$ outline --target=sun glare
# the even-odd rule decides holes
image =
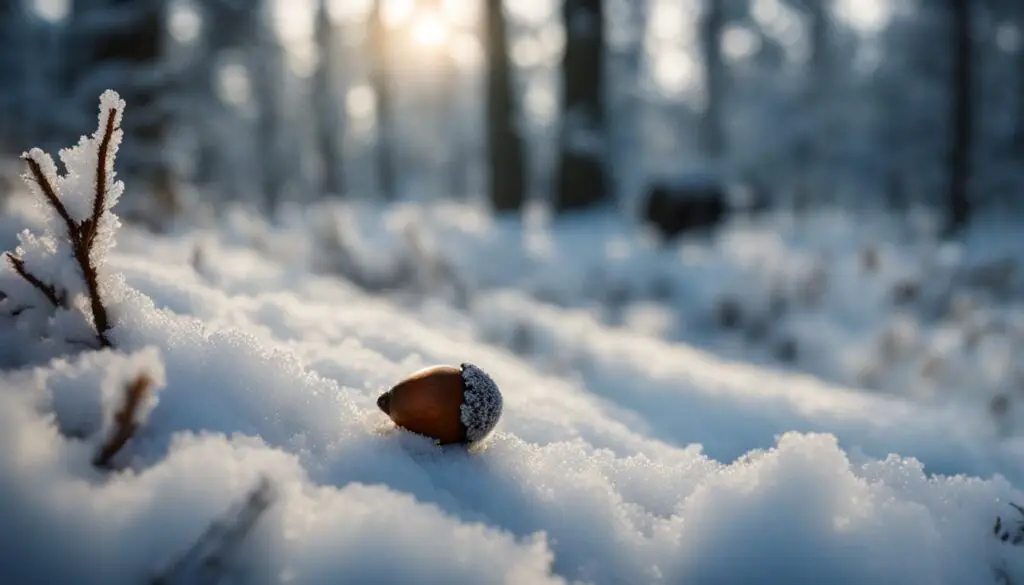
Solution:
[[[440,15],[432,13],[418,15],[412,24],[412,28],[410,32],[412,41],[419,46],[434,48],[439,47],[445,43],[448,39],[449,33],[447,25]]]
[[[887,0],[841,0],[838,7],[838,14],[843,18],[854,28],[863,33],[871,33],[876,32],[883,28],[890,17],[892,8]]]

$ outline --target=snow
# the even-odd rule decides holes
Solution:
[[[1012,527],[1020,519],[1008,503],[1024,501],[1024,442],[1013,425],[1001,433],[984,408],[968,409],[980,396],[940,399],[897,389],[869,391],[845,379],[846,370],[827,355],[867,338],[894,313],[884,311],[887,287],[916,263],[912,244],[882,248],[886,273],[874,280],[857,277],[858,240],[889,228],[823,218],[815,241],[782,219],[732,226],[708,245],[690,242],[662,251],[631,226],[601,216],[512,230],[463,205],[391,210],[331,207],[360,227],[345,270],[360,271],[367,255],[382,253],[421,271],[395,272],[387,290],[372,290],[379,281],[316,272],[326,265],[318,208],[293,213],[274,228],[238,211],[226,224],[156,236],[121,227],[104,267],[115,351],[63,346],[45,352],[4,342],[0,393],[0,523],[0,581],[15,583],[141,583],[159,574],[168,583],[195,583],[221,568],[235,583],[752,583],[988,583],[997,574],[1024,576],[1022,551],[992,534],[996,516]],[[374,404],[380,392],[422,366],[475,363],[502,389],[501,419],[487,439],[471,447],[443,446],[393,427]],[[814,305],[783,316],[781,326],[814,323],[795,338],[815,339],[824,363],[788,369],[757,359],[759,349],[701,319],[725,291],[737,292],[742,313],[755,310],[773,273],[804,283],[822,241],[846,251],[828,263],[829,282]],[[90,463],[116,426],[124,387],[142,373],[153,383],[135,418],[139,428],[108,471]],[[937,341],[944,326],[907,311],[897,337]],[[642,312],[674,316],[682,325],[660,338],[630,326]],[[3,225],[43,232],[46,216],[15,203]],[[967,368],[976,358],[951,352],[950,368]],[[43,320],[54,338],[80,329]],[[462,281],[463,296],[446,297],[451,278]],[[1013,312],[1013,305],[992,303],[987,310]],[[409,245],[410,228],[426,243]]]

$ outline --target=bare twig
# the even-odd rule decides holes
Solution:
[[[80,240],[75,246],[74,253],[76,259],[81,267],[88,294],[98,341],[102,347],[113,347],[107,333],[110,328],[109,316],[100,296],[98,273],[92,262],[90,255],[91,248]]]
[[[83,230],[83,240],[90,249],[97,232],[99,220],[105,210],[107,194],[107,162],[111,140],[116,129],[116,109],[110,109],[107,113],[107,118],[103,136],[98,150],[95,195],[93,201],[92,216],[87,224],[83,223],[83,228],[88,224],[88,229]]]
[[[21,157],[27,164],[33,179],[39,186],[48,204],[54,209],[64,222],[67,228],[69,238],[72,237],[76,230],[76,226],[74,221],[59,196],[59,191],[57,186],[50,183],[38,162],[30,155],[26,154]]]
[[[261,477],[256,486],[249,492],[245,501],[232,509],[223,517],[212,522],[191,547],[178,557],[156,576],[149,581],[149,585],[213,585],[221,581],[228,569],[231,557],[239,550],[259,519],[274,502],[277,496],[274,486],[267,477]]]
[[[140,373],[125,389],[124,401],[121,409],[115,414],[115,427],[113,432],[97,453],[92,462],[95,467],[108,468],[112,459],[133,436],[138,426],[137,413],[152,384],[152,379],[145,373]]]
[[[98,229],[99,222],[105,210],[107,193],[107,161],[109,148],[112,137],[117,128],[115,123],[117,118],[115,108],[108,111],[107,119],[97,156],[97,171],[92,216],[86,220],[74,231],[73,244],[75,257],[81,267],[90,300],[90,304],[98,339],[102,347],[111,347],[112,345],[107,335],[110,325],[108,314],[100,296],[97,270],[92,261],[91,252]]]
[[[43,282],[37,277],[27,270],[24,260],[15,256],[9,252],[4,254],[12,267],[19,276],[43,294],[51,303],[55,308],[65,306],[65,294],[57,290],[55,286]]]

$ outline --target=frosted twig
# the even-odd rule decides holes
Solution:
[[[5,256],[15,272],[23,279],[43,294],[51,303],[55,308],[65,306],[66,298],[66,294],[62,291],[58,291],[54,285],[42,282],[40,279],[27,270],[24,260],[15,256],[9,252],[5,252]]]
[[[101,219],[106,210],[108,194],[108,160],[114,135],[118,130],[119,117],[117,108],[108,109],[96,155],[96,179],[92,201],[91,216],[80,222],[75,221],[61,197],[60,187],[53,182],[37,158],[38,151],[29,152],[22,156],[29,169],[28,177],[38,186],[44,200],[56,213],[65,225],[66,236],[71,246],[73,256],[80,268],[89,299],[93,323],[100,346],[104,348],[113,347],[107,333],[111,326],[108,314],[100,296],[98,271],[92,257],[92,252]],[[27,270],[24,260],[8,252],[7,257],[15,271],[26,281],[45,295],[55,307],[65,306],[66,294],[57,290],[53,284],[47,284]]]
[[[110,327],[108,315],[100,297],[97,271],[91,257],[91,252],[98,229],[99,222],[106,208],[107,186],[107,160],[111,141],[114,133],[117,129],[117,109],[111,108],[107,113],[106,123],[98,151],[96,183],[91,217],[84,221],[75,232],[77,238],[72,240],[75,257],[82,269],[90,300],[94,323],[99,341],[104,348],[112,346],[106,334]]]
[[[156,576],[149,581],[148,585],[213,585],[221,580],[229,568],[228,561],[239,549],[254,527],[257,521],[276,500],[276,490],[268,477],[261,477],[258,483],[249,493],[245,501],[229,510],[225,516],[212,522],[191,547],[178,557]]]
[[[112,459],[133,436],[138,427],[137,412],[150,390],[152,383],[151,377],[145,373],[140,373],[125,389],[124,401],[121,408],[115,415],[115,425],[114,430],[97,452],[92,462],[95,467],[108,468]]]
[[[63,202],[60,198],[57,186],[52,184],[47,178],[38,161],[29,154],[21,156],[28,166],[32,178],[39,187],[46,201],[58,214],[65,223],[69,236],[76,230],[76,225]]]

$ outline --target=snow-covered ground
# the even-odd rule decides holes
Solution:
[[[1010,379],[925,378],[882,372],[876,393],[846,378],[878,328],[907,322],[909,355],[931,349],[959,331],[929,295],[942,275],[928,271],[919,301],[893,308],[887,299],[894,282],[922,273],[914,242],[884,241],[877,271],[863,272],[859,244],[893,232],[829,215],[810,227],[778,218],[755,226],[732,225],[715,242],[658,249],[623,222],[593,216],[555,226],[531,219],[522,231],[493,221],[467,206],[383,210],[332,206],[292,214],[272,228],[239,211],[221,224],[156,236],[124,227],[103,269],[115,350],[82,350],[52,361],[28,339],[6,331],[4,360],[28,364],[0,376],[0,581],[6,583],[142,583],[158,574],[169,584],[203,583],[203,570],[242,583],[944,583],[977,584],[1024,578],[1024,548],[1013,546],[1021,517],[1008,503],[1024,501],[1024,438],[993,423],[985,392]],[[438,446],[394,427],[375,405],[377,394],[421,366],[469,361],[485,368],[504,389],[505,411],[495,434],[472,449]],[[101,471],[89,462],[116,426],[122,389],[144,372],[157,390],[140,408],[141,427],[114,460],[116,471]],[[801,350],[796,365],[818,377],[769,364],[766,339],[791,331]],[[42,231],[41,217],[18,200],[10,201],[1,236],[10,250],[22,226]],[[768,291],[794,287],[779,313],[761,337],[750,335],[756,308],[771,309]],[[950,349],[944,356],[957,376],[991,368],[972,353]],[[202,543],[217,553],[215,565],[181,557],[211,525],[223,529]],[[724,295],[733,294],[743,316],[731,332],[713,318]],[[805,286],[820,252],[826,260],[828,286],[815,296]],[[1013,303],[990,301],[968,315],[1014,315]],[[1015,349],[1008,336],[991,353]],[[57,280],[75,277],[62,268],[48,274]]]
[[[941,243],[936,235],[936,218],[920,209],[892,214],[825,210],[801,215],[779,213],[754,219],[736,218],[711,239],[696,236],[663,248],[634,223],[607,214],[553,221],[533,212],[524,221],[498,220],[469,204],[403,205],[385,210],[370,205],[329,203],[290,211],[274,226],[236,208],[209,238],[225,244],[255,248],[289,265],[342,276],[369,290],[402,300],[438,297],[483,317],[477,323],[490,342],[503,345],[554,372],[577,366],[565,362],[574,344],[548,344],[546,330],[565,329],[560,316],[557,325],[532,318],[539,312],[550,312],[609,330],[704,349],[730,359],[810,374],[838,384],[906,397],[917,403],[954,406],[969,416],[987,418],[995,431],[1007,436],[1024,434],[1024,362],[1016,358],[1024,338],[1024,270],[1020,263],[1024,240],[1018,219],[981,218],[962,243]]]

